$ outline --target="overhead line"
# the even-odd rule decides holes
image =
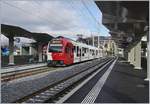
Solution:
[[[81,3],[88,13],[89,15],[90,13],[89,12],[85,7],[85,6],[81,0]],[[87,16],[92,18],[90,18],[93,22],[93,17],[90,15]],[[99,32],[99,27],[98,29],[97,25],[95,25],[96,28]],[[95,21],[94,20],[94,22],[95,22]]]
[[[81,15],[80,15],[82,17],[83,16],[86,15],[86,18],[90,20],[93,21],[93,18],[85,13],[85,12],[83,12],[83,10],[79,10],[79,11]],[[76,8],[74,8],[74,6],[72,4],[76,4],[72,0],[70,2],[72,6],[72,8],[76,9]],[[83,7],[85,8],[82,2],[81,3]],[[88,29],[89,31],[93,31],[91,29]],[[90,23],[88,22],[88,25],[90,25]],[[96,28],[99,31],[99,29],[97,28],[97,25]],[[72,3],[71,2],[72,2]],[[80,2],[79,2],[80,3]],[[95,21],[94,22],[95,22]]]
[[[95,21],[97,24],[98,25],[99,25],[100,28],[101,23],[100,25],[99,23],[95,17],[94,15],[93,17],[93,15],[83,0],[81,0],[82,3],[87,10],[91,16]],[[99,30],[99,28],[97,29]]]

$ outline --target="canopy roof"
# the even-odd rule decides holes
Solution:
[[[46,43],[46,42],[50,41],[53,37],[50,35],[46,33],[34,33],[24,29],[18,26],[9,25],[3,24],[1,24],[1,33],[5,35],[5,36],[9,38],[10,37],[25,37],[36,40],[38,42]]]

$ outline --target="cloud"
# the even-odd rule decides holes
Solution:
[[[92,31],[97,31],[97,25],[84,6],[81,1],[82,0],[75,0],[77,1],[71,0],[23,0],[1,0],[1,7],[2,23],[6,24],[15,25],[19,26],[33,32],[42,32],[56,34],[71,34],[73,38],[74,37],[76,37],[72,35],[76,34],[81,33],[88,36],[91,32]],[[99,23],[101,23],[102,17],[102,15],[100,11],[96,6],[93,0],[88,0],[87,5],[97,20],[99,20]],[[108,33],[104,26],[100,26],[102,27],[102,32],[106,34]]]
[[[31,1],[4,1],[6,2],[2,2],[2,23],[3,23],[22,26],[31,30],[36,31],[36,28],[43,26],[49,27],[49,30],[68,30],[74,27],[78,27],[79,26],[79,22],[81,22],[76,13],[76,12],[69,10],[66,6],[61,4],[61,2],[57,1],[46,1],[42,2],[38,1],[39,2]]]

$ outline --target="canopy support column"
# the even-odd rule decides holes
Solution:
[[[7,65],[14,65],[14,56],[13,51],[14,53],[14,37],[9,37],[9,64]]]
[[[137,69],[142,69],[141,66],[141,41],[133,48],[135,48],[134,51],[134,68]]]
[[[39,62],[40,62],[44,61],[42,59],[42,44],[40,42],[38,45],[38,56]]]

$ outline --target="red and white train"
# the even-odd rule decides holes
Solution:
[[[91,46],[86,44],[77,42],[63,37],[58,37],[60,38],[55,38],[50,41],[47,48],[47,62],[48,66],[55,65],[68,65],[79,62],[90,60],[97,58],[98,58],[102,57],[104,52],[103,51],[103,50],[96,47]]]

